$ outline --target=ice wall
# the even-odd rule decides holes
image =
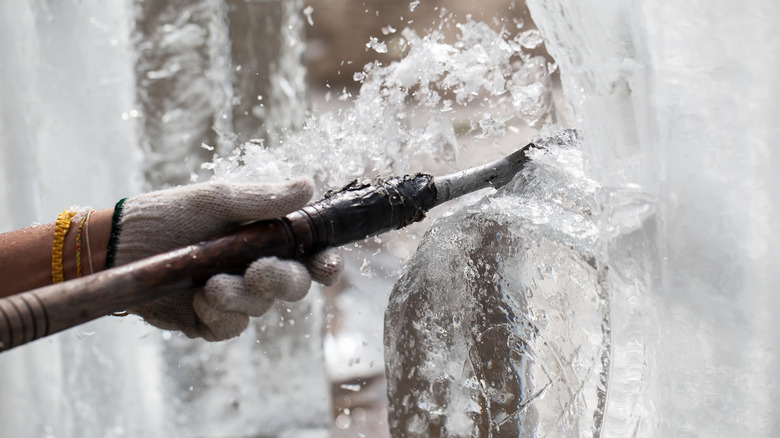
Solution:
[[[577,328],[552,340],[574,342],[581,333],[593,334],[572,302],[562,305],[575,313],[554,318],[557,306],[538,297],[559,290],[555,282],[540,282],[526,266],[549,267],[555,247],[536,252],[523,246],[528,212],[516,204],[503,212],[484,207],[465,209],[434,225],[393,293],[385,320],[391,428],[407,436],[776,436],[780,427],[777,420],[778,325],[777,320],[780,258],[777,253],[780,180],[773,167],[780,109],[776,76],[780,41],[773,27],[780,15],[780,6],[766,2],[579,1],[528,0],[531,13],[557,63],[574,126],[582,134],[583,170],[598,186],[591,212],[597,237],[593,243],[593,266],[603,278],[607,339],[602,365],[594,399],[577,390],[593,382],[582,376],[568,381],[571,396],[552,430],[541,412],[557,402],[523,388],[537,388],[538,376],[528,367],[540,358],[531,346],[545,340],[538,332],[524,333],[525,321]],[[561,258],[551,263],[558,279],[579,277],[576,258]],[[486,339],[484,319],[491,317],[516,331]],[[555,222],[557,209],[547,209],[545,226],[560,232],[578,221]],[[548,358],[541,364],[563,364],[575,370],[589,362]],[[582,203],[575,184],[567,188],[573,199],[554,203],[559,207]],[[571,174],[545,175],[553,185],[561,177],[575,183]],[[519,191],[544,200],[532,186]],[[484,220],[498,222],[499,229],[484,229]],[[581,282],[579,291],[564,293],[570,299],[588,288]],[[564,233],[552,238],[553,242],[567,242]],[[479,252],[482,247],[498,257],[492,259]],[[536,304],[549,314],[529,311]],[[518,348],[513,334],[527,342]],[[475,242],[474,230],[484,239]],[[494,242],[503,234],[507,242]]]
[[[780,328],[773,315],[778,308],[778,207],[780,200],[780,180],[773,168],[780,110],[778,81],[780,42],[773,27],[780,15],[778,3],[757,1],[739,2],[589,2],[528,0],[533,17],[546,38],[548,49],[560,66],[564,90],[581,130],[590,172],[605,186],[600,217],[604,247],[601,256],[608,264],[615,350],[605,422],[607,436],[774,436],[778,433],[777,345]]]
[[[51,1],[29,2],[14,0],[0,3],[0,181],[0,227],[5,231],[54,220],[61,210],[73,204],[109,208],[120,198],[190,180],[214,152],[200,146],[204,143],[222,153],[246,138],[262,138],[258,132],[280,133],[299,127],[306,107],[299,1],[199,1],[195,2],[115,1]],[[211,345],[150,327],[134,317],[106,318],[0,355],[0,436],[32,437],[209,436],[213,437],[298,435],[323,436],[330,426],[330,394],[322,357],[322,319],[320,290],[315,288],[303,302],[278,307],[236,340]],[[263,41],[269,45],[232,45],[233,40]],[[262,33],[275,30],[273,39],[262,38]],[[253,105],[238,105],[243,96]],[[251,81],[261,74],[265,81]]]
[[[304,80],[301,2],[286,0],[262,1],[227,0],[217,1],[206,0],[195,2],[144,1],[136,3],[136,48],[138,57],[135,64],[138,100],[145,116],[142,121],[142,143],[146,151],[144,170],[151,190],[212,176],[201,164],[217,154],[228,155],[238,145],[249,140],[260,149],[278,149],[280,137],[300,128],[307,105]],[[166,385],[161,391],[169,397],[170,423],[178,436],[204,436],[221,437],[315,433],[326,433],[330,423],[330,397],[322,350],[323,323],[321,289],[316,285],[302,302],[278,305],[261,318],[256,319],[242,337],[215,345],[168,333],[161,346],[159,358]],[[258,175],[234,168],[230,178],[251,182],[284,180],[292,174]]]
[[[0,203],[2,231],[25,227],[34,222],[51,222],[61,210],[71,205],[111,206],[119,197],[139,192],[142,180],[139,171],[141,155],[132,116],[134,101],[127,5],[122,3],[108,9],[98,2],[41,2],[9,1],[0,3],[0,123]],[[160,392],[145,390],[160,386],[152,344],[138,340],[146,331],[117,321],[99,321],[0,355],[0,436],[115,436],[143,434],[144,430],[164,429]],[[146,424],[126,420],[131,415],[142,415]]]

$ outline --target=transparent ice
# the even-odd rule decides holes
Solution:
[[[429,230],[391,295],[385,321],[385,331],[390,425],[394,436],[430,436],[453,437],[490,436],[598,436],[602,421],[610,356],[609,300],[603,283],[606,269],[597,262],[599,231],[594,219],[599,185],[582,173],[583,158],[575,131],[548,126],[535,141],[547,150],[532,151],[533,162],[507,186],[482,201],[441,218]]]
[[[551,163],[542,161],[532,167],[552,188],[514,186],[518,193],[503,192],[439,220],[430,230],[393,293],[386,319],[391,429],[403,436],[777,436],[780,426],[777,420],[778,322],[778,222],[776,218],[780,183],[774,167],[780,110],[777,97],[778,40],[772,26],[780,16],[780,6],[764,2],[712,3],[528,0],[532,16],[559,68],[567,104],[581,137],[583,163],[557,166],[567,172],[544,171]],[[560,394],[551,393],[538,369],[562,365],[576,369]],[[570,342],[574,352],[538,360],[545,347]],[[566,279],[576,285],[557,302],[545,300],[564,288]],[[546,333],[526,330],[529,322],[548,321]],[[587,217],[561,213],[578,206],[590,206]],[[593,182],[593,191],[578,189],[582,173]],[[584,245],[569,233],[593,238]],[[522,245],[528,236],[536,237],[528,249]],[[576,232],[586,223],[591,233]],[[563,194],[554,188],[563,182]],[[584,295],[597,299],[577,301]]]
[[[104,208],[127,196],[204,177],[199,164],[249,138],[272,142],[283,132],[301,124],[305,107],[300,32],[303,24],[301,1],[233,2],[198,1],[190,2],[15,1],[0,2],[0,53],[5,67],[0,72],[0,169],[3,231],[29,226],[31,222],[51,222],[62,209],[74,204]],[[208,344],[150,327],[134,317],[102,319],[0,355],[0,435],[27,437],[178,437],[201,436],[221,437],[294,434],[323,437],[330,427],[330,394],[322,356],[322,292],[315,287],[303,302],[278,306],[259,324],[251,326],[244,336],[225,343]],[[283,29],[275,32],[271,26],[242,26],[256,17],[267,18]],[[254,48],[238,42],[263,41],[270,62],[264,62]],[[261,63],[267,82],[254,79]],[[228,17],[235,27],[228,32]],[[264,111],[279,106],[285,111]]]
[[[699,2],[652,2],[528,0],[533,19],[546,39],[546,47],[559,65],[563,87],[577,127],[581,129],[588,173],[603,185],[598,219],[603,241],[598,259],[609,268],[606,281],[610,296],[613,351],[603,436],[776,436],[780,431],[777,419],[778,324],[777,320],[779,275],[777,206],[780,201],[780,181],[772,163],[777,161],[778,116],[780,112],[776,72],[780,66],[780,44],[773,26],[780,16],[780,5],[772,2],[712,2],[702,9]]]

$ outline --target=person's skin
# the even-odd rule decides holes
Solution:
[[[27,228],[0,234],[0,297],[3,297],[52,284],[52,246],[55,225],[51,223]],[[106,252],[110,233],[113,209],[98,210],[90,216],[88,228],[90,247],[88,251],[84,228],[81,237],[81,254],[82,276],[90,274],[89,261],[86,255],[91,254],[93,268],[96,273],[104,268]],[[65,280],[77,278],[76,259],[76,239],[79,223],[71,220],[71,225],[65,237],[63,252],[63,272]]]

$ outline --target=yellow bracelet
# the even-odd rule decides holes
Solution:
[[[52,248],[52,283],[64,282],[63,269],[63,250],[65,237],[70,227],[72,218],[75,214],[75,211],[71,211],[69,208],[59,214],[55,226]]]

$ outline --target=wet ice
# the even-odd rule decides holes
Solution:
[[[609,317],[607,296],[602,284],[604,269],[594,259],[599,233],[592,214],[599,185],[584,175],[582,155],[575,131],[548,127],[536,141],[547,149],[533,152],[534,161],[508,186],[479,203],[457,211],[437,221],[426,234],[405,273],[394,288],[386,314],[385,333],[390,425],[393,436],[597,436],[600,429],[609,360]]]

